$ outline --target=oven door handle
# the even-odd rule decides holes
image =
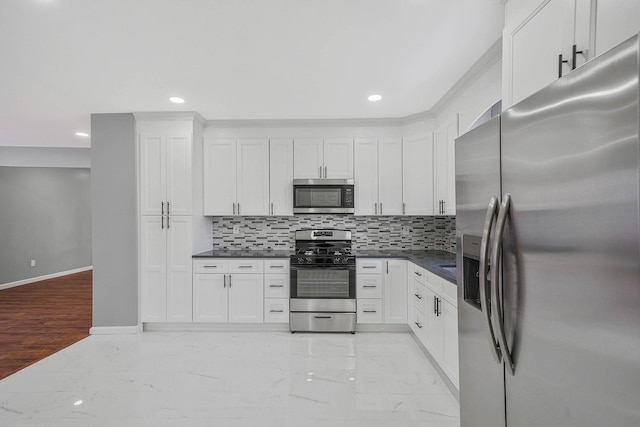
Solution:
[[[323,270],[327,269],[334,270],[344,270],[348,271],[355,270],[355,265],[351,266],[345,265],[314,265],[296,266],[292,265],[289,270]]]

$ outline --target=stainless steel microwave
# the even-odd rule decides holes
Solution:
[[[293,181],[293,210],[294,214],[307,213],[339,213],[354,214],[354,179],[297,179]]]

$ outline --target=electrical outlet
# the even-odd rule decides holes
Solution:
[[[409,226],[402,226],[402,234],[403,236],[407,236],[410,234],[410,230],[411,231]]]
[[[36,266],[36,262],[35,260],[31,260],[31,267],[35,267]]]
[[[233,234],[238,234],[240,233],[240,229],[239,224],[235,224],[234,226],[233,224]]]

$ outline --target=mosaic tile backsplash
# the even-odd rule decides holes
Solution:
[[[292,250],[295,245],[294,232],[299,229],[318,228],[330,228],[352,230],[353,249],[397,249],[413,250],[434,249],[455,253],[455,216],[395,216],[387,217],[373,216],[369,217],[346,215],[297,215],[286,217],[213,217],[213,249],[261,249]],[[239,233],[233,234],[233,225],[239,225]],[[408,227],[408,232],[403,236],[403,227]]]

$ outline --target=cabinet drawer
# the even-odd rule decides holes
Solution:
[[[356,298],[382,298],[382,287],[383,277],[382,275],[366,274],[357,274],[356,279]]]
[[[264,304],[264,323],[289,323],[289,299],[265,299]]]
[[[290,276],[287,272],[286,274],[265,274],[265,278],[264,287],[265,285],[264,294],[265,298],[289,298],[289,288]]]
[[[270,260],[264,260],[264,272],[269,274],[272,273],[289,273],[290,263],[289,259],[274,259]]]
[[[367,274],[379,274],[383,272],[383,260],[377,259],[356,259],[356,270],[358,274],[364,273]]]
[[[264,260],[248,259],[239,259],[237,260],[229,260],[229,273],[263,273],[264,269]]]
[[[224,274],[228,272],[228,260],[212,259],[198,259],[193,261],[193,273],[220,273]]]
[[[424,284],[426,283],[426,270],[418,266],[414,266],[413,277],[417,282]]]
[[[374,323],[382,323],[382,299],[357,299],[357,323],[361,324]]]

